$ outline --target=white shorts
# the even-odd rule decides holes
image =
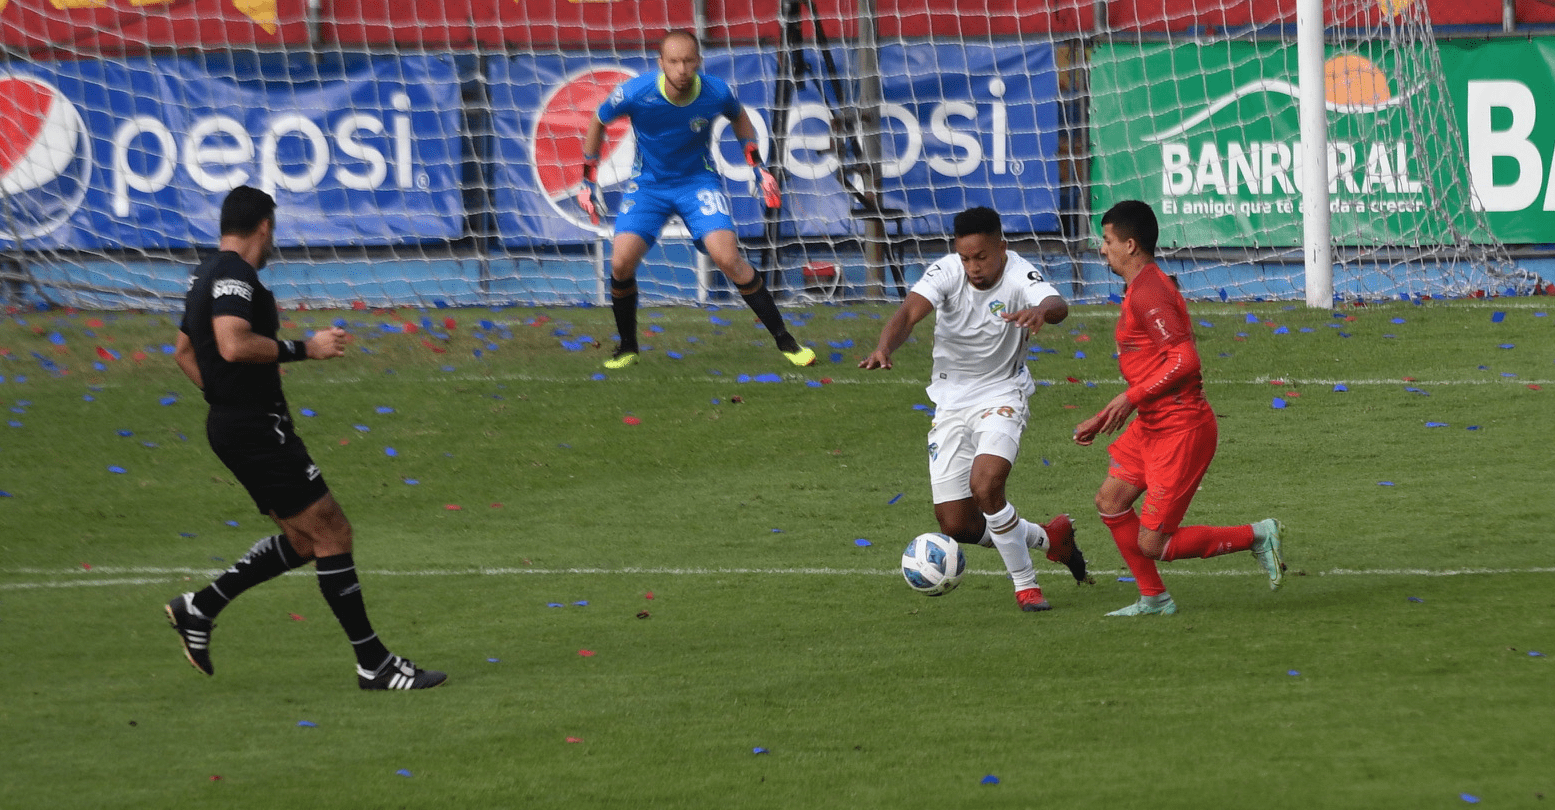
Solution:
[[[1018,456],[1023,432],[1029,418],[1029,406],[1025,397],[1017,394],[983,403],[977,406],[949,411],[936,411],[935,421],[928,435],[929,473],[933,502],[937,504],[972,497],[970,479],[974,458],[978,455],[994,455],[1014,463]]]

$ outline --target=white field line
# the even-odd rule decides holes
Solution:
[[[366,577],[398,576],[429,577],[479,576],[506,577],[572,575],[737,576],[899,576],[896,568],[845,569],[839,568],[684,568],[650,567],[596,568],[532,568],[481,567],[464,569],[372,570],[363,572]],[[206,568],[102,566],[90,570],[39,568],[0,569],[0,576],[54,577],[50,579],[0,584],[0,591],[113,586],[134,586],[184,581],[185,577],[210,578],[221,569]],[[1405,569],[1336,569],[1314,572],[1312,576],[1370,576],[1449,577],[1483,575],[1555,573],[1555,567],[1519,568]],[[1198,571],[1169,569],[1172,576],[1229,577],[1263,577],[1262,571]],[[1006,576],[1001,570],[969,571],[978,576]],[[1121,576],[1128,572],[1117,570],[1095,570],[1094,575]],[[305,572],[293,572],[290,576],[312,576]]]

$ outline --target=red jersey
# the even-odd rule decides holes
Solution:
[[[1137,410],[1142,427],[1151,430],[1172,429],[1197,424],[1206,418],[1213,419],[1213,413],[1203,394],[1201,367],[1184,298],[1157,264],[1151,262],[1127,286],[1115,333],[1120,369],[1128,386],[1126,394]]]

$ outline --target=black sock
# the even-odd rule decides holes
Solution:
[[[639,346],[636,331],[638,300],[638,290],[635,278],[624,281],[611,278],[611,305],[620,339],[620,350],[627,352],[637,352]]]
[[[378,638],[368,619],[352,553],[347,553],[318,558],[316,562],[318,582],[321,591],[352,645],[359,667],[368,672],[375,672],[390,659],[390,653]]]
[[[781,314],[761,275],[757,273],[751,282],[738,288],[744,300],[775,339],[780,350],[784,352],[791,352],[800,350],[797,342],[787,331]]]
[[[194,608],[208,618],[213,619],[234,599],[246,590],[306,564],[309,560],[298,554],[283,534],[260,539],[247,553],[209,585],[195,594],[192,600]]]

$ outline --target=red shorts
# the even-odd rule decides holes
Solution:
[[[1140,512],[1140,521],[1144,528],[1170,534],[1177,530],[1215,454],[1218,441],[1218,426],[1212,414],[1195,424],[1165,432],[1145,430],[1137,417],[1107,449],[1112,460],[1109,475],[1146,491]]]

